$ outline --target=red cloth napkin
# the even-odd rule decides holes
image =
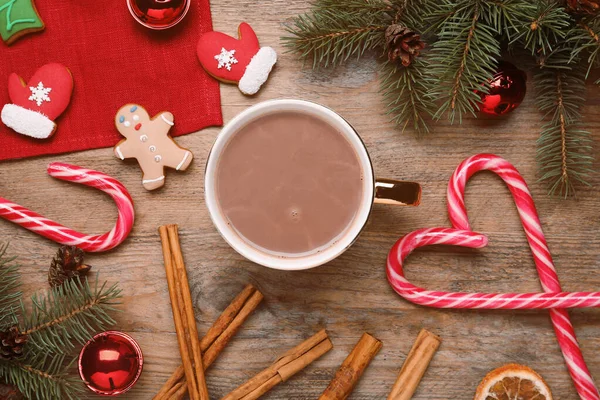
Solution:
[[[37,9],[46,26],[44,31],[24,36],[9,47],[0,41],[0,107],[9,102],[7,86],[9,74],[16,71],[26,82],[40,66],[57,61],[70,69],[74,79],[74,90],[71,103],[64,114],[57,119],[58,131],[48,140],[37,140],[20,135],[0,123],[0,160],[59,153],[114,146],[121,138],[114,125],[114,116],[119,108],[126,103],[142,104],[152,116],[164,110],[173,112],[176,124],[170,133],[176,136],[196,131],[209,126],[222,124],[219,89],[218,83],[203,70],[196,57],[196,44],[201,34],[212,29],[209,0],[194,0],[185,19],[173,28],[165,31],[152,31],[138,24],[130,14],[125,0],[80,1],[68,0],[37,0]]]

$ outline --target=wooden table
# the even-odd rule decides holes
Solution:
[[[354,392],[351,399],[381,399],[387,395],[418,331],[424,326],[444,339],[414,399],[470,399],[482,377],[491,369],[510,362],[524,363],[541,373],[559,399],[576,399],[576,394],[562,358],[547,312],[444,311],[421,308],[406,302],[394,293],[385,278],[385,260],[388,250],[401,235],[420,227],[448,225],[445,198],[447,179],[461,160],[475,153],[494,152],[514,162],[529,183],[565,290],[599,291],[600,217],[600,173],[590,178],[594,188],[581,188],[576,199],[564,201],[546,196],[546,187],[537,182],[535,150],[540,124],[532,90],[518,110],[502,120],[468,120],[461,126],[441,122],[430,136],[418,140],[411,132],[401,133],[388,122],[378,90],[377,64],[369,58],[331,71],[314,72],[304,68],[294,55],[284,54],[279,40],[285,20],[309,8],[307,3],[278,0],[266,3],[249,0],[214,0],[212,8],[215,29],[234,34],[239,21],[251,21],[262,42],[278,49],[281,57],[269,82],[255,98],[244,97],[234,86],[221,85],[225,122],[253,103],[272,98],[291,97],[315,101],[337,110],[359,130],[371,154],[378,176],[420,181],[423,185],[423,203],[418,209],[376,205],[361,239],[339,259],[313,270],[290,273],[266,269],[243,259],[223,241],[211,223],[203,201],[203,172],[208,151],[220,129],[212,128],[178,139],[180,144],[192,150],[197,158],[185,174],[170,172],[165,189],[150,194],[141,187],[139,167],[116,160],[109,149],[4,163],[0,166],[0,194],[83,232],[103,232],[110,227],[116,214],[111,199],[87,189],[51,180],[44,172],[48,161],[59,160],[98,169],[118,178],[128,187],[136,203],[136,225],[127,242],[112,252],[87,257],[95,272],[111,282],[120,282],[124,296],[117,327],[137,338],[145,354],[144,372],[138,384],[125,398],[149,400],[180,362],[157,229],[160,224],[178,223],[190,277],[200,333],[204,331],[248,281],[264,292],[265,301],[243,327],[207,375],[211,399],[221,397],[266,366],[282,353],[322,328],[328,328],[335,349],[265,397],[269,399],[314,399],[320,394],[362,333],[367,330],[385,344]],[[469,214],[474,229],[490,235],[490,246],[476,251],[441,248],[417,252],[408,262],[407,276],[419,285],[453,291],[540,291],[540,286],[510,193],[498,178],[487,172],[475,178],[466,191]],[[19,254],[27,294],[46,286],[46,272],[57,245],[7,222],[0,222],[0,236],[11,240],[11,253]],[[592,374],[600,380],[600,310],[575,310],[571,315]],[[596,87],[591,88],[584,110],[588,129],[596,133],[600,127],[600,96]]]

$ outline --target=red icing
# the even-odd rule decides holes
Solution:
[[[201,64],[206,71],[217,79],[230,82],[237,82],[242,78],[247,66],[255,54],[259,51],[260,47],[258,39],[254,31],[249,24],[244,22],[239,25],[238,32],[239,40],[220,32],[208,32],[201,36],[197,48],[197,54]],[[235,50],[235,54],[233,55],[238,62],[231,65],[231,71],[224,67],[218,69],[218,62],[215,58],[216,55],[220,54],[223,47],[226,51]]]
[[[53,121],[64,112],[70,102],[71,96],[73,89],[73,80],[68,68],[60,64],[54,63],[44,65],[38,69],[26,84],[15,72],[9,76],[8,86],[9,96],[13,104],[41,113]],[[52,88],[48,95],[50,102],[43,101],[39,107],[36,102],[28,99],[32,94],[30,87],[36,87],[42,81],[44,88]]]

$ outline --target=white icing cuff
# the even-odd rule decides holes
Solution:
[[[270,47],[262,47],[253,57],[247,66],[244,74],[240,80],[238,85],[241,92],[248,95],[252,95],[258,92],[262,85],[268,78],[269,74],[277,60],[277,55],[274,49]]]
[[[6,104],[3,108],[0,116],[4,124],[18,133],[38,139],[46,139],[52,135],[56,128],[56,124],[51,120],[42,114],[38,112],[23,108],[14,104]]]

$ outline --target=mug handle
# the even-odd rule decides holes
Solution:
[[[402,205],[419,206],[421,199],[421,188],[420,184],[413,182],[398,181],[389,179],[377,178],[375,185],[375,195],[374,202],[382,204]]]

